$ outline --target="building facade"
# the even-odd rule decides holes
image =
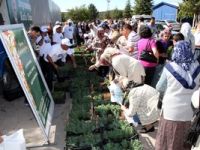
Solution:
[[[153,16],[154,16],[156,20],[172,20],[176,21],[177,17],[178,10],[178,6],[163,2],[162,2],[158,4],[153,7]]]

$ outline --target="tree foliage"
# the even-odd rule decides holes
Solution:
[[[82,21],[89,20],[89,12],[87,6],[86,8],[84,4],[83,6],[79,7],[74,7],[76,8],[70,9],[68,10],[68,14],[67,14],[69,18],[76,22]]]
[[[135,6],[133,7],[133,11],[135,15],[143,15],[143,14],[147,15],[151,15],[152,12],[153,0],[135,0]]]
[[[184,0],[183,3],[182,2],[179,6],[180,9],[178,14],[179,18],[189,17],[193,17],[194,15],[198,15],[198,14],[200,11],[200,0]]]
[[[127,0],[127,3],[125,7],[123,16],[126,18],[131,18],[132,14],[131,6],[130,1],[131,0]]]
[[[114,19],[118,19],[123,18],[123,11],[122,10],[118,10],[117,8],[110,12],[111,14],[111,18]]]
[[[62,22],[65,22],[67,19],[68,17],[69,19],[68,14],[67,12],[62,12],[61,14],[61,18]]]
[[[88,8],[89,14],[89,20],[96,20],[98,15],[98,11],[95,6],[94,4],[90,4]]]

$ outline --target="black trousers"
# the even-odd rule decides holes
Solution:
[[[152,83],[156,69],[156,67],[144,67],[146,75],[145,78],[145,82],[144,83],[150,86],[152,86]]]
[[[42,71],[47,84],[50,91],[52,91],[53,87],[53,78],[54,70],[55,70],[53,66],[51,66],[53,65],[45,61],[43,57],[40,57],[39,61],[40,63],[41,69]]]

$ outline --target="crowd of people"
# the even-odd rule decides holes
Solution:
[[[125,22],[121,27],[117,24],[108,22],[96,27],[94,24],[89,34],[90,40],[87,44],[88,49],[95,51],[96,56],[95,60],[96,60],[95,64],[89,67],[90,70],[97,69],[103,66],[109,66],[111,75],[113,72],[115,77],[111,79],[111,80],[118,84],[128,96],[128,105],[125,101],[121,107],[125,114],[133,117],[137,116],[142,126],[141,133],[145,133],[154,131],[154,124],[159,118],[159,125],[156,140],[155,150],[175,150],[180,149],[182,150],[191,149],[191,145],[187,144],[185,141],[187,133],[190,128],[194,113],[193,107],[191,105],[191,99],[192,95],[199,87],[200,72],[199,55],[200,24],[198,25],[194,36],[191,31],[191,27],[189,23],[183,23],[180,32],[172,36],[171,28],[167,28],[160,32],[159,37],[156,29],[155,20],[153,17],[150,22],[145,24],[141,18],[138,23],[132,24]],[[94,33],[96,33],[96,37],[92,37]],[[197,97],[195,101],[200,101]]]
[[[172,28],[166,28],[158,34],[155,22],[155,18],[153,16],[149,23],[144,22],[144,18],[140,18],[138,22],[133,22],[127,19],[123,21],[111,20],[91,22],[92,23],[79,22],[76,24],[70,19],[63,24],[57,21],[53,27],[51,25],[42,27],[32,26],[28,32],[29,39],[38,59],[49,89],[52,90],[53,86],[52,82],[57,73],[58,68],[71,60],[73,67],[77,68],[76,61],[74,55],[74,48],[82,46],[85,50],[95,54],[95,57],[91,60],[94,64],[89,67],[89,70],[97,69],[103,72],[102,77],[109,76],[110,81],[114,81],[114,83],[119,85],[125,94],[125,98],[121,106],[122,111],[128,116],[134,117],[136,121],[142,125],[140,132],[145,133],[154,131],[154,123],[159,119],[159,125],[156,140],[156,150],[187,150],[191,149],[191,145],[185,144],[184,139],[186,133],[190,128],[194,112],[191,102],[192,94],[199,89],[200,69],[199,61],[200,37],[200,22],[194,35],[191,31],[191,27],[189,23],[183,23],[179,33],[172,35]],[[193,103],[195,104],[199,102],[199,98],[193,97]]]

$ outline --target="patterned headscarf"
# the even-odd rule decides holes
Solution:
[[[176,62],[178,65],[182,67],[185,71],[189,71],[191,64],[195,61],[193,55],[191,46],[189,42],[185,41],[180,41],[176,43],[174,47],[174,51],[172,55],[172,61]]]

